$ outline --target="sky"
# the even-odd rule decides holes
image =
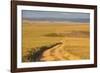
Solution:
[[[71,12],[65,12],[51,11],[43,11],[29,10],[22,10],[22,18],[24,19],[33,20],[37,20],[50,21],[67,21],[80,22],[89,22],[90,20],[90,14],[89,13],[85,13]]]

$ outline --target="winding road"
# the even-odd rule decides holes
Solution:
[[[76,60],[81,58],[72,54],[67,51],[64,51],[64,46],[66,45],[65,38],[62,42],[61,40],[62,44],[59,44],[51,48],[50,48],[42,53],[42,56],[40,60],[44,61],[48,61],[59,60]]]

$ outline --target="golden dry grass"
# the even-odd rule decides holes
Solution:
[[[62,44],[56,46],[45,51],[42,55],[41,60],[45,61],[62,60],[72,60],[89,59],[90,57],[90,51],[89,47],[90,49],[89,34],[88,33],[86,34],[85,35],[88,35],[88,36],[84,37],[84,35],[85,34],[81,33],[82,32],[89,32],[89,24],[87,23],[80,23],[64,22],[41,22],[37,21],[33,22],[27,21],[23,21],[23,29],[22,27],[23,31],[23,37],[22,37],[23,39],[22,44],[23,42],[22,47],[23,47],[22,50],[23,54],[22,52],[23,57],[28,55],[26,54],[30,53],[28,51],[35,49],[34,48],[43,46],[53,44],[58,42],[62,42]],[[49,33],[68,33],[69,36],[66,36],[68,35],[62,37],[58,36],[57,37],[49,36],[43,36]],[[74,34],[72,33],[73,31],[74,33]],[[77,33],[78,31],[78,35]],[[80,36],[81,35],[83,36]]]

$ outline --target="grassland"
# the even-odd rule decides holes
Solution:
[[[89,59],[90,57],[90,51],[89,47],[90,49],[89,34],[89,24],[87,23],[82,23],[66,22],[54,22],[44,21],[46,22],[42,21],[27,21],[25,20],[23,21],[22,34],[23,32],[22,36],[23,40],[22,41],[22,50],[23,62],[27,62],[29,61],[30,63],[30,58],[29,60],[30,54],[32,59],[35,54],[35,53],[39,53],[38,51],[36,52],[37,48],[39,50],[43,49],[44,45],[47,49],[48,47],[48,46],[52,46],[52,44],[55,44],[60,42],[63,44],[59,44],[53,47],[49,47],[50,48],[46,50],[41,53],[40,61],[53,61],[57,60],[55,61],[62,60],[72,60]],[[33,59],[32,61],[34,61]]]

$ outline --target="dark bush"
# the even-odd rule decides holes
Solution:
[[[29,62],[33,62],[42,61],[40,59],[44,51],[45,51],[57,45],[62,44],[61,42],[54,44],[45,46],[41,46],[41,47],[34,48],[34,50],[29,51],[29,54],[27,56],[23,57],[23,62],[27,62],[25,61]]]

